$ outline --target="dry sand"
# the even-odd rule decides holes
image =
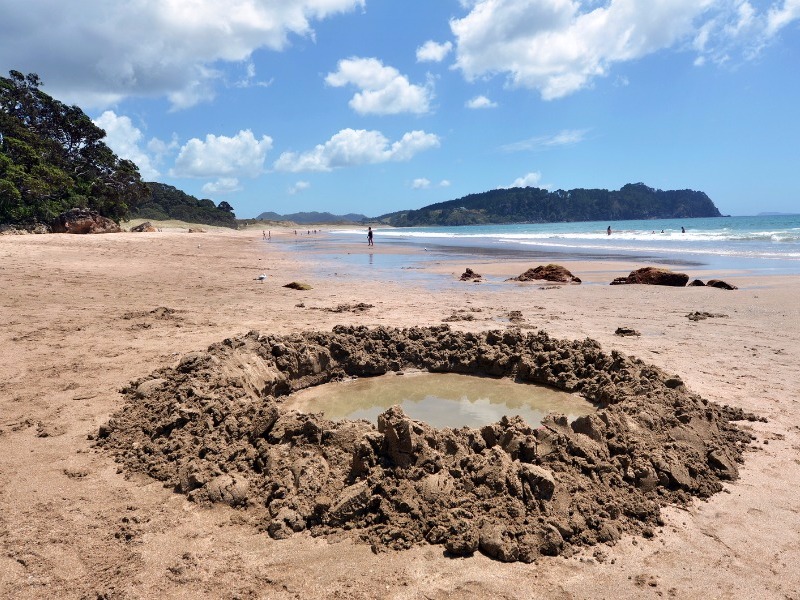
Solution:
[[[155,234],[0,236],[0,546],[0,598],[132,598],[635,598],[800,598],[800,289],[800,278],[686,271],[692,277],[731,276],[740,290],[601,285],[639,265],[616,263],[563,263],[585,284],[557,287],[502,282],[534,265],[529,262],[437,261],[424,270],[348,269],[347,264],[320,267],[312,237],[273,232],[273,242],[263,242],[260,231],[188,233],[174,227]],[[653,540],[627,536],[613,546],[592,547],[571,558],[544,558],[533,564],[505,564],[482,557],[445,559],[439,546],[425,546],[374,555],[368,546],[345,540],[335,543],[303,534],[278,542],[244,524],[239,511],[228,507],[201,508],[146,476],[128,476],[88,439],[122,404],[120,388],[160,367],[176,364],[182,355],[252,329],[279,334],[343,324],[405,326],[438,324],[455,314],[474,317],[449,323],[454,330],[475,331],[508,327],[510,311],[520,311],[524,325],[566,339],[595,338],[607,350],[618,349],[680,376],[690,390],[718,403],[736,406],[768,418],[768,422],[747,424],[755,437],[737,480],[707,501],[695,501],[688,509],[669,508]],[[486,276],[486,284],[456,281],[466,266]],[[368,261],[366,243],[342,250]],[[639,338],[613,335],[620,325],[639,330]],[[327,310],[360,303],[373,304],[369,311]],[[697,321],[686,318],[692,311],[726,315]],[[380,266],[386,251],[378,239],[372,262]],[[309,291],[281,287],[294,280],[311,284]]]

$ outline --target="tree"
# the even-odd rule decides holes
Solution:
[[[40,90],[41,80],[34,72],[24,76],[21,72],[12,70],[7,78],[0,77],[0,182],[0,222],[23,223],[33,221],[49,221],[59,213],[74,207],[89,207],[114,220],[124,219],[148,195],[135,164],[117,157],[103,141],[105,134],[79,107],[66,105]]]

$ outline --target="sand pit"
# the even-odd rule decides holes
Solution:
[[[742,410],[714,404],[687,390],[680,378],[617,352],[605,353],[595,341],[570,342],[554,339],[542,332],[524,334],[514,329],[469,334],[442,327],[402,329],[337,326],[330,332],[305,332],[282,337],[251,333],[210,346],[207,352],[186,355],[175,368],[163,368],[124,389],[126,404],[97,434],[97,444],[113,453],[129,472],[148,474],[198,503],[223,502],[241,508],[244,519],[279,540],[301,531],[330,537],[354,536],[378,551],[435,543],[456,557],[480,552],[498,560],[531,562],[541,555],[570,555],[580,546],[614,542],[624,534],[653,536],[665,504],[686,504],[694,497],[707,497],[721,490],[721,481],[736,479],[743,452],[752,438],[733,422],[755,418]],[[373,376],[406,369],[508,377],[579,393],[599,410],[570,424],[557,414],[546,418],[541,428],[533,429],[520,419],[506,419],[479,429],[437,429],[409,419],[395,407],[380,415],[377,427],[365,421],[336,422],[286,409],[281,398],[294,391],[350,376]]]

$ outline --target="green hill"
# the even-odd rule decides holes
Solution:
[[[198,199],[172,186],[155,182],[147,182],[146,186],[149,194],[131,213],[133,217],[156,220],[164,220],[175,219],[193,223],[230,227],[235,229],[237,225],[233,209],[225,200],[216,205],[209,199]]]
[[[364,215],[360,214],[335,215],[328,212],[302,212],[282,215],[274,212],[265,212],[256,217],[258,220],[281,221],[290,221],[299,224],[343,223],[359,223],[368,218]]]
[[[588,189],[560,190],[549,192],[544,189],[528,187],[493,190],[427,206],[420,209],[390,213],[377,218],[379,222],[393,226],[448,226],[484,224],[529,223],[592,221],[610,221],[667,218],[717,217],[722,215],[708,196],[702,192],[690,190],[678,190],[664,191],[651,188],[642,183],[624,185],[620,190]]]

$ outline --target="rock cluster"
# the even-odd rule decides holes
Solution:
[[[561,283],[572,283],[581,284],[581,279],[575,276],[567,269],[561,265],[551,264],[546,265],[542,265],[527,270],[523,273],[516,277],[508,279],[511,281],[528,281],[543,280]]]
[[[280,337],[254,332],[210,346],[207,352],[185,355],[177,366],[162,369],[125,387],[126,406],[97,432],[97,444],[114,454],[128,471],[146,473],[199,503],[223,502],[242,510],[243,518],[278,540],[301,531],[330,536],[354,535],[379,551],[426,543],[439,544],[451,555],[469,555],[478,551],[501,561],[534,561],[539,555],[571,554],[576,546],[615,542],[623,533],[653,535],[663,505],[711,495],[737,476],[737,464],[751,438],[732,422],[749,417],[739,410],[715,405],[686,390],[682,381],[636,359],[603,350],[592,340],[573,342],[552,339],[543,332],[524,334],[518,330],[459,333],[446,327],[398,329],[339,326],[331,332],[309,332]],[[480,428],[438,429],[406,417],[397,406],[382,413],[376,426],[366,421],[334,421],[284,408],[282,398],[294,391],[349,376],[374,376],[410,368],[498,377],[504,376],[580,394],[599,410],[570,424],[564,416],[549,415],[538,429],[513,416]]]
[[[705,283],[699,279],[695,279],[689,282],[689,275],[682,273],[676,273],[666,269],[654,267],[645,267],[633,271],[626,277],[619,277],[614,279],[610,285],[634,284],[642,284],[659,285],[679,287],[690,287],[707,286],[729,290],[736,290],[738,288],[721,280],[716,279],[712,279]]]
[[[153,226],[151,222],[147,221],[137,226],[131,228],[130,231],[133,232],[157,232],[157,229]]]
[[[117,233],[122,230],[117,223],[110,219],[102,216],[96,211],[86,208],[73,208],[57,216],[51,223],[51,229],[53,233],[72,233],[76,234],[99,233]]]
[[[610,285],[631,284],[642,284],[685,287],[690,277],[683,273],[676,273],[669,270],[655,267],[645,267],[633,271],[626,277],[620,277],[613,280]]]
[[[466,268],[465,272],[460,276],[460,281],[469,281],[478,282],[481,280],[482,276],[476,273],[470,268]]]

